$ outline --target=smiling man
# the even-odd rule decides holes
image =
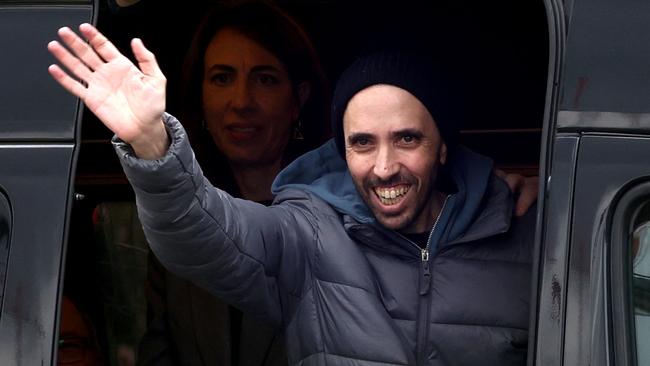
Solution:
[[[404,232],[425,232],[431,228],[431,220],[441,209],[448,196],[432,190],[440,166],[446,162],[447,148],[440,135],[431,115],[420,101],[407,91],[396,86],[379,84],[366,88],[355,95],[350,101],[344,113],[344,134],[346,138],[346,160],[354,182],[359,193],[369,207],[380,224],[387,228]]]
[[[513,203],[508,185],[494,175],[491,161],[456,144],[456,135],[462,120],[462,107],[448,77],[434,61],[411,51],[382,49],[359,58],[341,77],[334,94],[332,114],[333,141],[291,163],[277,178],[273,187],[277,199],[270,209],[234,200],[221,192],[204,192],[205,185],[173,118],[165,118],[172,141],[170,151],[181,163],[164,163],[166,177],[177,175],[164,186],[188,186],[169,197],[148,198],[139,207],[155,252],[170,268],[197,281],[245,310],[285,326],[291,364],[342,365],[521,365],[525,364],[530,290],[530,258],[534,232],[534,211],[522,218],[513,218]],[[197,209],[180,206],[169,214],[180,219],[170,229],[168,220],[161,218],[156,201],[185,202],[188,195],[195,195]],[[136,162],[131,156],[122,161],[137,190],[154,191]]]
[[[249,313],[285,329],[289,360],[292,365],[525,365],[528,333],[531,249],[533,245],[535,210],[515,219],[511,193],[505,182],[494,175],[491,161],[456,144],[456,135],[462,120],[462,108],[444,69],[431,59],[402,48],[385,48],[370,52],[356,60],[341,76],[334,94],[332,116],[334,140],[292,162],[274,182],[275,202],[269,207],[232,197],[209,184],[197,163],[182,126],[174,117],[164,113],[164,79],[151,53],[137,40],[132,45],[142,73],[90,25],[81,26],[89,46],[64,29],[61,36],[77,57],[52,42],[49,47],[53,54],[88,86],[74,80],[55,65],[49,69],[56,80],[81,99],[116,133],[115,148],[136,194],[139,214],[152,250],[169,270],[184,276]]]

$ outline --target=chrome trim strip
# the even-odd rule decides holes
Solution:
[[[644,130],[650,130],[650,113],[629,113],[611,112],[589,111],[559,111],[557,119],[557,129],[598,129],[617,130],[621,129]]]

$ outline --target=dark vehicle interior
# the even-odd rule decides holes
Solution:
[[[312,38],[330,81],[334,85],[338,75],[368,41],[388,32],[397,30],[409,32],[422,44],[453,59],[465,89],[465,124],[461,131],[461,143],[494,159],[495,165],[502,170],[529,176],[538,175],[541,136],[547,87],[549,38],[546,12],[542,1],[524,1],[508,0],[499,2],[463,1],[395,1],[285,0],[277,3],[301,22]],[[133,194],[122,172],[110,142],[112,135],[91,113],[84,113],[75,183],[76,200],[73,206],[65,264],[64,295],[73,300],[94,335],[94,341],[105,364],[130,365],[135,350],[146,323],[145,287],[147,246],[132,208]],[[101,1],[97,14],[97,25],[125,54],[130,55],[129,40],[137,36],[154,52],[168,80],[167,111],[174,115],[180,108],[180,75],[184,56],[196,25],[213,2],[208,0],[183,2],[142,0],[122,9],[112,2]],[[126,343],[127,353],[119,353],[118,343]],[[60,341],[59,356],[61,360],[66,344]]]

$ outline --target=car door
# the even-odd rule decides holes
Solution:
[[[49,365],[54,363],[57,345],[57,317],[62,274],[62,265],[70,204],[73,194],[71,180],[74,175],[75,160],[77,153],[76,143],[79,130],[80,103],[48,77],[47,68],[53,61],[46,48],[48,41],[55,38],[58,27],[93,21],[93,2],[89,0],[75,0],[59,1],[0,0],[0,109],[0,365]]]
[[[642,350],[649,348],[647,313],[648,291],[644,261],[640,253],[649,234],[641,228],[649,221],[647,205],[650,200],[650,44],[650,3],[630,0],[569,0],[545,2],[550,26],[550,64],[541,169],[540,224],[537,269],[538,277],[534,306],[533,347],[528,364],[544,365],[643,365],[650,361]]]

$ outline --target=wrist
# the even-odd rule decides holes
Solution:
[[[154,124],[151,130],[145,133],[141,133],[138,138],[129,143],[138,158],[148,160],[155,160],[161,158],[166,154],[170,144],[170,139],[164,123],[161,118],[158,123]]]

